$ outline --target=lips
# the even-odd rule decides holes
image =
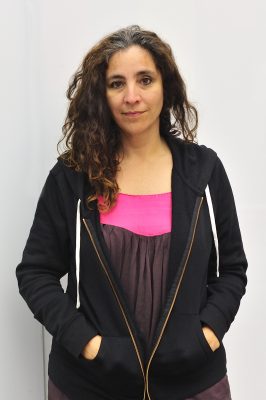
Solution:
[[[133,111],[135,112],[131,112],[123,113],[123,114],[129,117],[135,117],[140,115],[143,114],[143,111]]]

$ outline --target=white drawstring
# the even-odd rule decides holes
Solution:
[[[80,204],[81,200],[79,199],[77,203],[76,223],[76,250],[75,255],[76,267],[76,271],[77,291],[77,295],[76,308],[79,308],[80,306],[79,286],[80,270],[80,230],[81,226],[80,219]]]
[[[216,266],[217,269],[216,274],[218,278],[219,276],[219,252],[218,239],[216,225],[215,218],[212,201],[210,193],[209,187],[208,184],[205,190],[207,203],[208,205],[211,223],[212,230],[213,234],[214,241],[216,252],[216,261],[217,265]]]

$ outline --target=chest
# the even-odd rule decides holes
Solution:
[[[157,162],[144,161],[121,163],[121,164],[116,177],[120,192],[130,194],[146,194],[165,193],[171,191],[171,184],[172,168],[173,166],[171,157],[165,157]]]

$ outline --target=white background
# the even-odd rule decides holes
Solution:
[[[47,356],[50,341],[46,333],[44,342],[42,327],[33,317],[18,292],[15,276],[15,268],[20,259],[31,224],[38,197],[48,171],[57,159],[56,145],[60,136],[67,105],[65,93],[70,78],[91,46],[104,35],[124,26],[135,23],[156,32],[171,45],[182,74],[186,82],[190,100],[198,107],[200,119],[199,142],[215,149],[226,167],[234,192],[244,244],[249,263],[247,292],[236,318],[224,340],[227,351],[229,375],[233,400],[266,399],[265,302],[264,287],[266,282],[265,261],[266,238],[265,173],[265,148],[266,62],[265,47],[266,27],[266,1],[225,0],[221,1],[207,0],[121,1],[99,2],[84,0],[0,0],[1,86],[1,207],[1,285],[0,289],[1,325],[0,333],[1,355],[0,374],[1,378],[0,399],[44,400],[46,390]]]

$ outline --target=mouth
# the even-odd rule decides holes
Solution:
[[[134,111],[136,112],[130,112],[124,113],[122,114],[128,117],[132,117],[131,118],[137,117],[144,113],[144,111]]]

